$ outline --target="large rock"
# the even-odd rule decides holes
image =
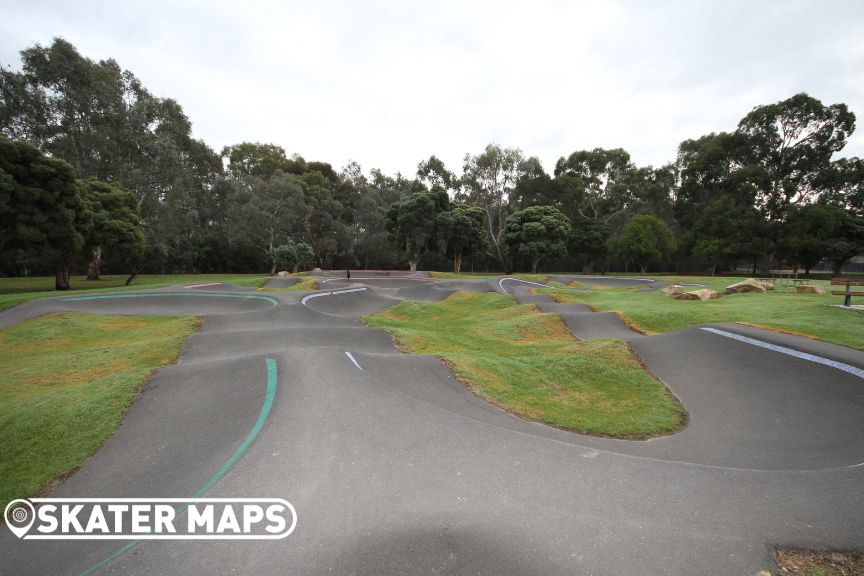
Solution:
[[[693,291],[670,294],[671,297],[677,300],[700,300],[705,301],[719,298],[721,294],[711,289],[706,288]]]
[[[724,294],[730,294],[748,292],[755,292],[762,293],[766,292],[769,288],[765,287],[770,283],[765,283],[759,282],[752,278],[749,278],[745,280],[729,286],[725,289]],[[770,288],[773,289],[773,285]]]
[[[689,292],[691,294],[695,294],[701,300],[711,300],[720,298],[721,294],[712,289],[705,288]]]
[[[286,277],[290,276],[290,272],[286,271],[279,271],[278,274],[279,277]]]
[[[826,294],[827,290],[823,286],[819,285],[797,285],[796,288],[796,292],[801,293]]]
[[[673,295],[682,293],[684,291],[682,286],[674,284],[672,285],[668,285],[661,289],[662,293],[668,296],[672,296]]]

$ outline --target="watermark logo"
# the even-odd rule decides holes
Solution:
[[[13,500],[5,507],[4,516],[8,528],[17,537],[24,540],[124,540],[183,539],[261,540],[285,538],[293,532],[297,523],[296,510],[287,500],[275,498],[73,498],[34,498]]]

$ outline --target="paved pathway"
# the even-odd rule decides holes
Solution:
[[[361,280],[353,272],[351,285],[333,277],[313,299],[310,294],[174,287],[116,299],[40,299],[0,314],[0,326],[55,310],[83,310],[115,314],[197,314],[205,317],[203,330],[189,339],[179,364],[157,370],[118,430],[87,464],[52,494],[58,497],[187,497],[202,489],[244,441],[259,415],[267,385],[267,358],[273,358],[279,373],[275,401],[263,428],[243,456],[205,494],[209,497],[280,497],[295,505],[300,522],[286,540],[225,542],[147,541],[121,553],[118,542],[21,542],[5,530],[0,535],[0,563],[13,574],[284,574],[695,575],[753,574],[770,566],[770,546],[861,547],[864,540],[864,465],[864,380],[851,373],[697,328],[663,336],[639,337],[610,316],[555,305],[529,294],[531,285],[498,279],[473,281]],[[588,438],[518,419],[473,396],[433,357],[399,354],[386,333],[363,326],[358,316],[389,307],[405,298],[440,300],[456,289],[505,291],[561,314],[578,337],[626,337],[654,373],[683,401],[691,416],[690,426],[679,435],[642,442]],[[863,368],[864,354],[841,347],[734,326],[716,328]]]

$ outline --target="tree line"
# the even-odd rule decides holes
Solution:
[[[337,171],[327,162],[307,160],[276,145],[244,142],[216,151],[192,136],[191,123],[175,100],[153,96],[134,75],[112,60],[94,61],[81,55],[69,42],[56,38],[50,46],[36,45],[21,52],[21,71],[0,67],[0,272],[5,276],[55,272],[58,288],[68,287],[68,274],[77,269],[96,279],[103,270],[115,274],[200,272],[253,272],[323,268],[418,268],[463,270],[564,269],[588,271],[629,268],[664,270],[682,264],[718,271],[745,263],[755,269],[768,257],[806,271],[827,258],[838,274],[846,262],[864,251],[864,164],[860,158],[835,158],[855,129],[855,117],[845,104],[826,105],[804,93],[773,104],[757,106],[732,130],[681,142],[675,161],[659,167],[636,166],[624,149],[579,150],[559,159],[550,175],[536,157],[526,157],[520,149],[491,144],[477,154],[467,154],[457,174],[434,155],[420,162],[415,175],[365,171],[354,162]]]

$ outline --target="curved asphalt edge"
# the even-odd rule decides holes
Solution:
[[[241,444],[222,466],[191,498],[200,498],[227,473],[247,450],[266,422],[269,415],[275,398],[278,382],[277,364],[274,358],[265,358],[267,369],[267,380],[265,396],[257,419]],[[143,540],[133,540],[115,552],[81,572],[78,576],[88,576],[140,544]],[[185,504],[176,508],[176,515],[182,514],[189,505]]]

